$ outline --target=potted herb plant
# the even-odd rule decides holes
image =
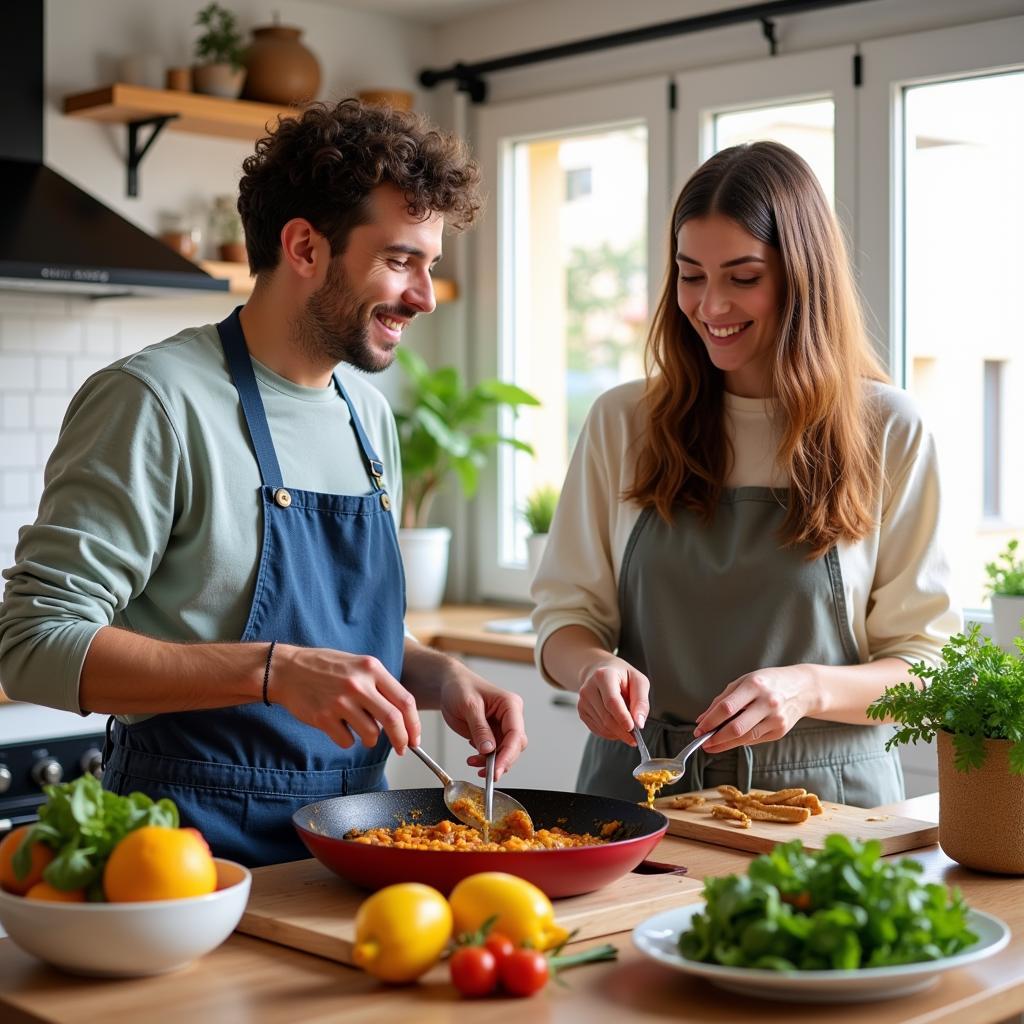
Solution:
[[[940,805],[939,842],[946,854],[966,867],[1006,874],[1024,874],[1024,643],[1019,637],[1012,653],[1003,650],[975,626],[966,633],[955,634],[942,649],[942,663],[934,669],[918,662],[911,669],[925,686],[906,681],[889,688],[867,708],[870,718],[895,720],[900,726],[887,745],[937,739]]]
[[[465,498],[472,498],[477,491],[480,473],[492,452],[501,444],[532,454],[532,448],[520,440],[497,433],[489,423],[498,408],[541,404],[533,395],[515,385],[490,378],[469,388],[453,366],[431,371],[421,356],[404,347],[398,349],[397,360],[408,378],[407,405],[396,414],[402,450],[403,502],[399,540],[405,568],[408,606],[414,610],[439,606],[446,581],[451,530],[426,526],[434,499],[453,474],[458,480]]]
[[[551,485],[542,485],[528,495],[522,514],[530,530],[527,540],[528,570],[531,581],[535,576],[543,554],[559,497],[559,490]]]
[[[987,563],[985,567],[989,582],[993,620],[993,633],[995,641],[1006,651],[1012,651],[1015,637],[1021,635],[1024,612],[1024,560],[1016,554],[1020,543],[1016,539],[1010,539],[1004,551],[1000,553],[996,561]]]
[[[195,53],[199,62],[193,68],[193,85],[196,92],[232,99],[239,96],[245,80],[244,53],[243,39],[238,29],[235,15],[216,2],[212,2],[197,13],[196,24],[204,30],[195,43]]]

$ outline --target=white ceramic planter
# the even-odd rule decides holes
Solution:
[[[531,584],[536,575],[547,544],[548,534],[531,534],[526,538],[528,561],[528,571]]]
[[[437,608],[441,603],[446,585],[451,529],[443,528],[398,529],[398,538],[405,572],[407,607],[411,610],[421,610]]]
[[[1013,643],[1015,637],[1022,635],[1021,620],[1024,616],[1024,596],[1011,596],[995,594],[991,599],[993,618],[993,638],[1003,649],[1011,653],[1016,653],[1016,648]]]

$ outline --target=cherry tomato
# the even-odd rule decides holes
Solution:
[[[500,973],[501,965],[507,957],[513,953],[515,949],[515,945],[509,937],[501,933],[493,932],[487,935],[484,945],[494,956]]]
[[[499,972],[496,958],[490,950],[481,946],[464,946],[455,950],[450,959],[450,975],[452,983],[461,994],[472,997],[485,996],[494,991],[497,986]]]
[[[516,996],[530,996],[543,989],[549,979],[549,969],[547,960],[541,952],[527,948],[520,948],[514,950],[501,964],[500,972],[502,985],[509,994]]]

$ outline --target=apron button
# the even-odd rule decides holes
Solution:
[[[291,494],[284,488],[278,488],[274,493],[274,500],[277,505],[282,508],[288,508],[292,502]]]
[[[384,510],[391,510],[391,500],[387,494],[382,494],[380,500],[381,505]]]

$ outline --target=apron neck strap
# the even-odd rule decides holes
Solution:
[[[332,378],[339,394],[347,404],[352,424],[356,434],[367,470],[374,482],[376,491],[383,491],[383,484],[384,466],[375,451],[351,401],[337,373]]]
[[[262,483],[275,489],[283,485],[283,479],[271,436],[263,405],[242,329],[239,315],[241,307],[237,307],[228,317],[216,326],[225,354],[230,374],[238,394],[260,472]]]

